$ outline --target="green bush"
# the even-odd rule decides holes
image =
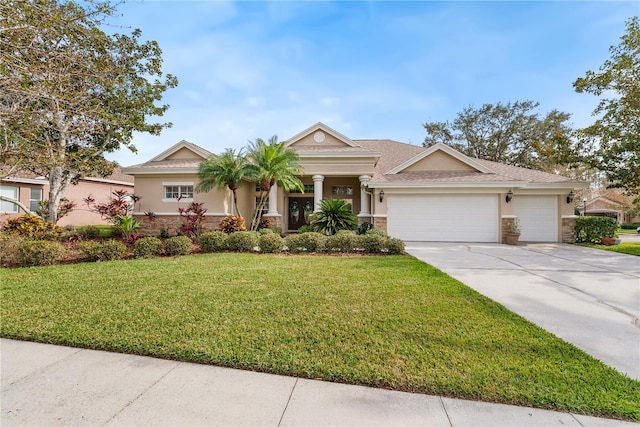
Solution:
[[[64,247],[58,242],[38,240],[26,240],[21,243],[18,249],[17,258],[17,264],[24,267],[29,266],[39,266],[52,265],[58,263],[64,258],[66,251]]]
[[[270,228],[260,228],[258,231],[261,235],[266,234],[272,234],[275,232]]]
[[[165,254],[169,256],[186,255],[190,254],[193,248],[193,244],[190,238],[186,236],[175,236],[170,238],[165,241]]]
[[[240,231],[232,233],[228,237],[227,244],[227,248],[232,251],[243,252],[249,252],[254,251],[254,248],[259,245],[258,235],[260,235],[256,232],[246,231]]]
[[[391,255],[398,254],[403,254],[405,251],[405,245],[403,240],[397,238],[387,237],[383,247],[383,251]]]
[[[293,253],[308,252],[320,252],[324,250],[325,246],[326,236],[316,232],[307,232],[303,233],[289,235],[284,239],[289,252]]]
[[[341,199],[323,199],[320,203],[320,209],[310,216],[311,225],[314,230],[324,233],[328,235],[333,235],[342,230],[350,231],[355,230],[358,226],[358,220],[355,214],[353,214],[351,205]]]
[[[4,234],[0,234],[0,266],[12,266],[18,264],[18,251],[20,247],[24,240],[24,238],[14,234],[2,233]]]
[[[261,234],[259,241],[259,245],[261,252],[268,253],[277,253],[282,252],[284,245],[284,239],[279,235],[272,232],[271,233]]]
[[[312,226],[306,224],[304,225],[303,225],[298,228],[298,234],[300,234],[314,232],[314,230]]]
[[[377,233],[366,233],[360,237],[360,244],[365,253],[381,253],[385,247],[386,242],[389,238],[387,236],[381,235]]]
[[[77,227],[76,231],[78,235],[79,235],[84,239],[95,239],[99,237],[100,237],[100,228],[94,225],[86,225],[88,226]]]
[[[387,236],[387,233],[382,230],[378,229],[370,229],[370,230],[366,232],[366,234],[371,235]]]
[[[149,258],[160,255],[162,252],[163,246],[162,242],[159,238],[155,237],[146,237],[138,239],[134,242],[133,249],[133,256],[137,258]]]
[[[620,225],[620,228],[625,229],[629,229],[636,230],[639,226],[640,228],[640,222],[635,222],[631,223],[624,223]]]
[[[26,238],[38,240],[53,240],[58,239],[65,235],[66,231],[62,227],[46,222],[41,218],[37,216],[28,214],[13,218],[8,220],[3,230],[9,233],[13,233]]]
[[[125,258],[127,251],[127,246],[122,242],[115,240],[107,240],[103,242],[97,242],[93,241],[83,242],[80,245],[80,250],[85,260],[93,262],[100,261],[118,260]]]
[[[607,217],[597,217],[583,216],[576,219],[576,242],[581,243],[600,243],[602,237],[614,237],[618,227],[618,223],[616,219]]]
[[[223,251],[227,249],[227,243],[228,235],[222,231],[215,231],[211,232],[205,232],[200,235],[199,240],[200,248],[202,252],[206,253],[215,252],[219,252]]]
[[[351,231],[341,230],[335,234],[327,237],[325,245],[327,251],[332,252],[352,252],[357,248],[359,239]]]

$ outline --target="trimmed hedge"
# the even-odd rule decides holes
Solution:
[[[163,243],[159,238],[155,237],[144,237],[136,240],[133,246],[133,256],[136,258],[150,258],[161,254],[163,249]]]
[[[165,242],[165,254],[169,256],[187,255],[190,254],[193,248],[193,244],[190,238],[186,236],[177,236],[169,238]]]
[[[2,233],[4,234],[0,234],[0,266],[12,266],[17,265],[18,261],[18,250],[25,239],[15,234],[6,234]]]
[[[328,252],[352,252],[360,246],[360,240],[357,235],[354,234],[350,231],[344,230],[340,230],[335,234],[327,237],[325,247]]]
[[[66,253],[66,249],[61,244],[57,242],[41,240],[28,240],[21,243],[17,252],[17,259],[18,265],[23,267],[52,265],[60,262],[64,257]]]
[[[96,241],[82,242],[80,245],[80,249],[83,254],[85,260],[93,262],[115,260],[123,259],[127,253],[127,247],[123,242],[116,240],[108,240],[103,242],[94,242]]]
[[[284,239],[280,235],[270,232],[270,233],[262,233],[259,239],[259,243],[260,251],[264,253],[278,253],[283,251],[284,243]]]
[[[601,243],[601,237],[614,237],[618,227],[618,223],[616,219],[607,217],[597,217],[581,216],[576,219],[576,242],[581,243]]]
[[[206,232],[202,233],[199,237],[199,242],[201,250],[203,253],[220,252],[226,250],[227,246],[228,234],[222,231],[215,231],[211,232]]]
[[[254,251],[254,248],[259,245],[258,237],[259,233],[250,231],[237,231],[229,235],[227,241],[227,249],[231,251],[242,252],[250,252]]]
[[[639,226],[640,228],[640,222],[635,222],[631,223],[624,223],[620,225],[620,228],[625,229],[629,229],[636,230]]]
[[[292,234],[285,238],[285,243],[289,252],[293,253],[308,252],[319,252],[323,251],[325,247],[326,237],[320,233],[314,232],[304,232],[306,233]]]

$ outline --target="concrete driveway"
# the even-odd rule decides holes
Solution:
[[[406,242],[406,251],[419,259],[438,268],[476,290],[627,375],[640,381],[640,257],[631,256],[565,244],[531,244],[512,246],[499,244],[459,243]]]

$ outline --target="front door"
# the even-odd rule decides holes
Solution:
[[[309,224],[309,217],[313,212],[313,199],[308,197],[289,197],[288,202],[288,227],[289,231],[298,230],[301,226]]]

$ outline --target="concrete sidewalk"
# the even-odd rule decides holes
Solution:
[[[99,425],[137,425],[141,426],[178,425],[251,425],[270,426],[343,425],[384,426],[407,425],[434,426],[629,426],[638,424],[529,408],[462,400],[317,381],[137,356],[4,339],[0,339],[0,380],[1,384],[0,421],[1,426],[50,425],[94,426]]]
[[[640,380],[640,258],[633,256],[566,244],[527,244],[515,246],[486,243],[456,243],[406,242],[406,251],[421,260],[436,267],[490,298],[634,379]]]

